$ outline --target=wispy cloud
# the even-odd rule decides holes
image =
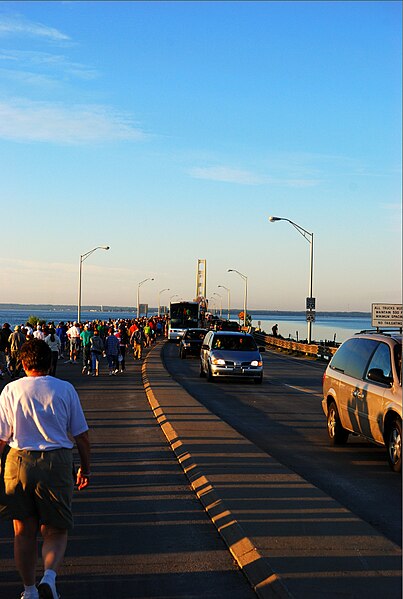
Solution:
[[[14,35],[45,38],[46,39],[59,42],[64,41],[69,41],[71,37],[54,28],[49,27],[41,23],[38,23],[26,20],[20,17],[14,17],[0,16],[0,36],[9,35]]]
[[[108,107],[100,105],[87,105],[65,106],[58,103],[36,102],[24,99],[15,99],[17,100],[0,102],[0,138],[22,142],[46,142],[68,144],[76,144],[121,141],[139,141],[149,138],[147,134],[141,130],[129,115],[118,112]]]
[[[217,166],[215,167],[196,167],[189,170],[189,174],[194,178],[201,179],[246,185],[258,185],[264,183],[265,179],[249,171],[236,169],[224,166]]]
[[[0,64],[3,64],[6,68],[11,67],[12,69],[19,68],[24,68],[45,69],[48,71],[54,71],[56,76],[60,79],[60,73],[62,72],[77,78],[88,80],[98,77],[97,70],[86,65],[68,60],[64,55],[38,51],[6,50],[0,50]]]
[[[316,186],[321,183],[321,179],[311,178],[304,178],[300,176],[296,177],[291,172],[289,177],[281,177],[262,175],[246,170],[235,169],[225,166],[219,166],[215,167],[196,167],[189,170],[189,174],[194,178],[201,179],[246,185],[268,185],[286,187],[303,188]]]

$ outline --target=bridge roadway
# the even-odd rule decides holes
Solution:
[[[329,496],[263,451],[203,406],[168,374],[161,358],[162,344],[158,344],[148,354],[142,367],[129,358],[127,372],[120,376],[82,377],[77,367],[59,363],[59,376],[72,381],[78,389],[92,432],[94,481],[88,490],[75,495],[76,527],[70,539],[65,561],[59,576],[59,589],[63,599],[117,597],[121,599],[154,598],[216,598],[247,599],[254,596],[305,599],[336,597],[376,599],[380,596],[401,597],[401,553],[399,547]],[[0,573],[0,598],[6,599],[18,596],[20,586],[13,562],[11,525],[2,523]],[[225,542],[246,578],[235,568],[221,539]],[[178,462],[182,467],[200,502],[189,489]],[[172,453],[162,436],[161,428],[173,449]]]

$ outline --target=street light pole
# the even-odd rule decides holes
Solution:
[[[222,288],[226,289],[228,296],[228,320],[230,320],[230,289],[222,285],[218,285],[218,288]]]
[[[82,280],[82,265],[83,261],[87,259],[90,255],[98,249],[108,250],[111,248],[108,246],[97,246],[88,252],[80,256],[79,261],[79,270],[78,291],[77,314],[77,321],[79,324],[81,317],[81,300]]]
[[[306,230],[302,227],[289,219],[286,218],[270,216],[269,219],[270,222],[285,221],[290,223],[310,244],[310,258],[309,281],[309,299],[313,301],[313,258],[314,234]],[[308,319],[307,326],[307,338],[308,344],[310,344],[312,340],[312,321]]]
[[[222,297],[219,293],[215,292],[211,295],[215,296],[214,295],[220,298],[220,317],[222,320]]]
[[[244,296],[244,310],[243,315],[244,327],[246,327],[247,307],[247,276],[239,272],[238,270],[234,269],[228,269],[228,272],[235,272],[243,279],[245,283]]]
[[[137,293],[137,319],[139,318],[140,310],[140,294],[139,292],[141,285],[148,281],[154,281],[154,278],[149,278],[145,279],[139,283],[138,282]]]
[[[165,289],[160,290],[158,294],[158,317],[160,317],[160,297],[162,293],[163,292],[171,290],[169,288],[165,288]]]

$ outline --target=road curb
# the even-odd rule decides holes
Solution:
[[[247,578],[252,587],[260,599],[292,599],[293,595],[288,590],[279,576],[272,568],[267,559],[260,554],[252,542],[246,535],[231,511],[226,506],[209,480],[202,471],[168,419],[153,390],[147,372],[149,358],[157,349],[161,358],[162,344],[152,348],[143,362],[141,371],[143,384],[150,407],[168,442],[189,481],[192,488],[229,549],[236,562]],[[180,385],[176,383],[183,393],[187,393]]]

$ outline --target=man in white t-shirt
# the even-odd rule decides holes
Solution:
[[[90,474],[90,449],[88,428],[77,393],[71,384],[48,375],[51,361],[51,350],[45,341],[34,339],[25,343],[21,349],[21,362],[28,377],[9,383],[0,394],[0,450],[3,466],[0,481],[0,517],[13,520],[15,538],[14,547],[15,561],[24,585],[23,599],[59,599],[56,587],[56,572],[63,559],[67,543],[68,532],[73,524],[71,506],[74,483],[73,477],[72,438],[74,438],[80,457],[80,467],[75,481],[79,490],[88,486]],[[37,556],[37,535],[39,529],[43,538],[42,554],[44,565],[44,575],[36,588],[35,579]]]
[[[43,340],[45,339],[45,335],[44,332],[43,332],[40,324],[37,324],[36,329],[33,334],[33,337],[37,339]]]
[[[67,330],[67,336],[69,340],[70,344],[70,362],[75,364],[79,362],[77,360],[78,356],[80,347],[80,334],[81,332],[77,322],[74,322],[72,326]]]

